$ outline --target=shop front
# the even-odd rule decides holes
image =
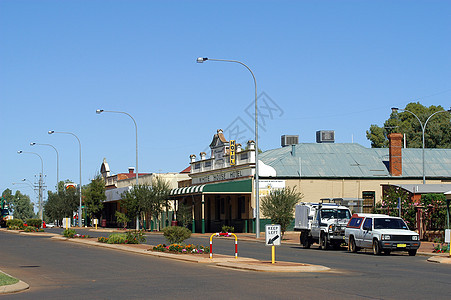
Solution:
[[[178,205],[182,204],[192,208],[192,221],[189,227],[193,233],[220,232],[223,226],[229,226],[234,227],[234,232],[254,232],[254,217],[251,204],[252,186],[252,179],[246,179],[244,180],[238,180],[200,185],[174,189],[171,192],[170,198],[176,201]]]

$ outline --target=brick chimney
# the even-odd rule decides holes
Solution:
[[[388,135],[389,141],[389,169],[390,175],[395,176],[401,176],[402,174],[402,143],[403,135],[400,133],[392,133]]]

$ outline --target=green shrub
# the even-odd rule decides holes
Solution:
[[[107,244],[125,244],[126,242],[126,234],[120,233],[112,233],[108,238]]]
[[[126,243],[129,244],[137,244],[142,243],[146,241],[146,239],[144,236],[144,235],[143,231],[135,230],[131,231],[128,231],[126,234]]]
[[[24,231],[27,232],[38,232],[39,230],[39,228],[32,226],[28,226],[24,228]]]
[[[167,227],[163,229],[163,232],[165,237],[170,244],[179,243],[181,243],[187,239],[191,237],[191,231],[188,229],[184,227],[174,226],[170,226],[172,227]]]
[[[6,226],[10,229],[16,230],[19,229],[23,229],[24,225],[23,226],[23,221],[20,219],[11,219],[6,222]]]
[[[62,236],[69,238],[73,238],[75,236],[76,232],[74,229],[65,229],[62,234],[64,235]]]
[[[98,242],[105,243],[109,242],[108,241],[108,238],[106,237],[98,237]]]
[[[38,219],[28,219],[27,221],[27,225],[30,226],[36,227],[37,228],[41,228],[42,224],[42,220]]]
[[[229,226],[223,225],[221,231],[223,233],[232,233],[234,232],[234,228],[233,226]]]

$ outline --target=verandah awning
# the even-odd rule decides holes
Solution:
[[[247,180],[231,181],[193,186],[180,188],[172,189],[170,193],[170,196],[186,195],[190,194],[215,193],[252,193],[252,179]]]

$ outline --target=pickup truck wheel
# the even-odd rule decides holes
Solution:
[[[412,249],[408,250],[408,252],[409,256],[415,256],[417,252],[417,249]]]
[[[327,240],[327,236],[324,234],[322,234],[320,238],[320,248],[323,250],[327,250],[328,246]]]
[[[381,248],[378,240],[376,238],[373,242],[373,254],[376,255],[380,255],[381,253]]]
[[[354,237],[351,236],[350,238],[349,245],[349,251],[353,253],[356,253],[357,251],[356,243],[355,242]]]
[[[311,244],[310,241],[309,237],[307,233],[304,232],[300,234],[300,243],[305,249],[309,249]]]

